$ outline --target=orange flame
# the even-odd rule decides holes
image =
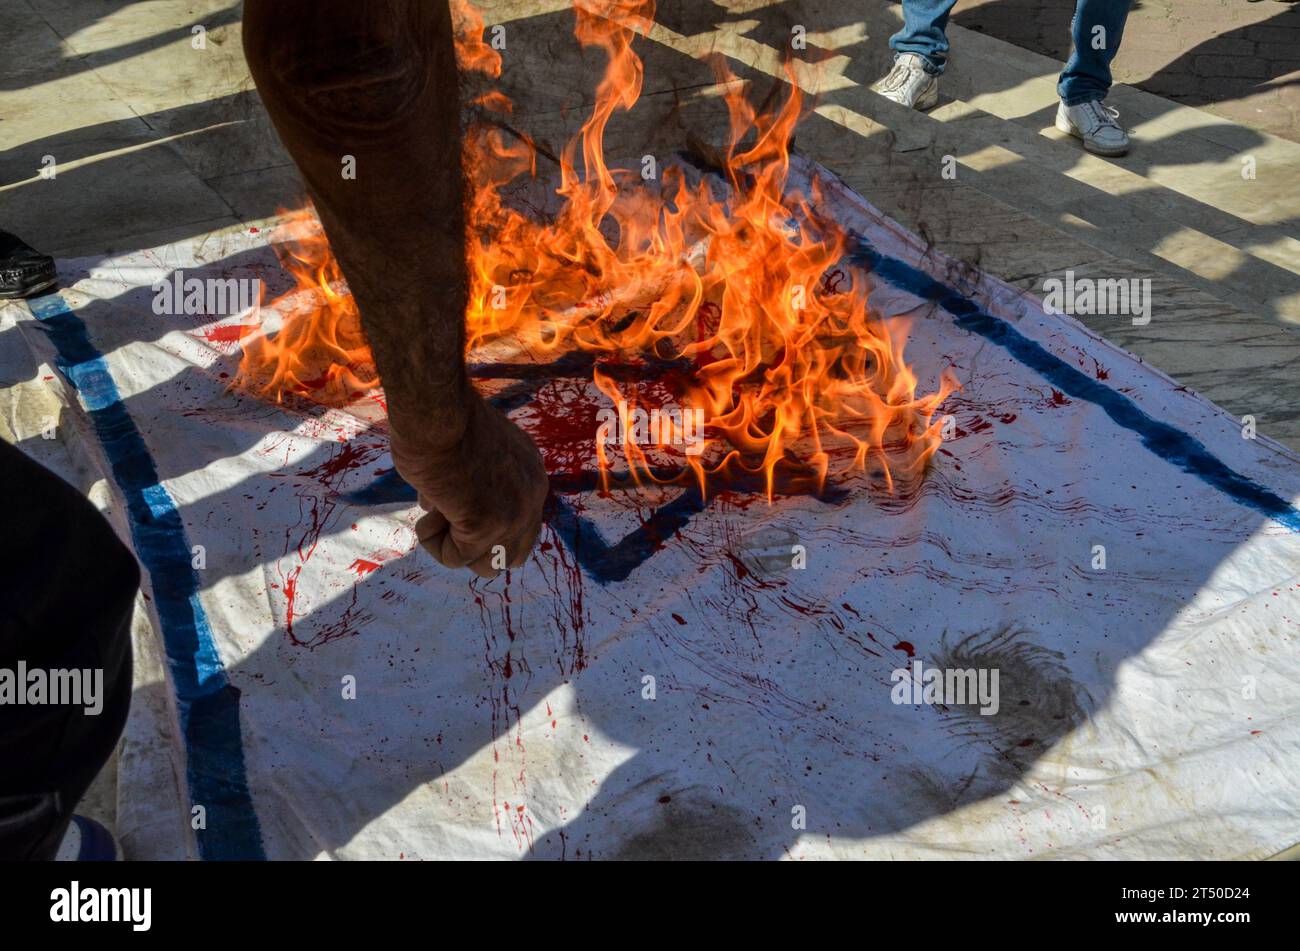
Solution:
[[[597,355],[594,383],[618,409],[621,453],[633,481],[696,481],[702,492],[738,476],[763,479],[770,497],[783,487],[819,490],[831,471],[869,470],[888,491],[916,483],[941,441],[934,412],[957,384],[946,372],[937,393],[917,397],[917,380],[902,358],[907,329],[868,310],[866,281],[839,267],[849,242],[843,229],[814,210],[820,196],[787,193],[791,138],[802,111],[798,84],[779,109],[757,112],[721,61],[714,61],[730,118],[730,143],[718,163],[730,189],[726,192],[672,164],[664,168],[657,184],[605,164],[604,129],[616,109],[630,110],[640,96],[643,69],[631,41],[653,25],[654,0],[578,0],[575,34],[582,44],[601,48],[609,59],[591,115],[559,156],[561,209],[546,222],[509,207],[500,190],[523,174],[536,175],[534,143],[491,122],[478,123],[466,138],[469,299],[466,322],[470,350],[506,338],[538,355],[578,349]],[[279,335],[246,347],[240,379],[273,396],[306,391],[317,401],[338,405],[377,385],[352,299],[342,291],[339,272],[322,234],[307,235],[312,216],[308,209],[290,218],[287,265],[299,282],[298,297],[311,303],[290,309]],[[632,418],[652,402],[611,368],[640,360],[673,366],[678,413],[641,435]],[[499,75],[500,57],[482,40],[483,20],[466,2],[454,2],[461,67]],[[703,447],[682,451],[682,412],[704,419]],[[594,449],[606,484],[614,464],[601,429]],[[483,108],[509,115],[510,102],[497,91],[476,100]]]
[[[281,317],[281,327],[273,335],[266,332],[246,340],[236,383],[274,397],[278,401],[291,394],[330,406],[344,406],[381,385],[353,297],[348,291],[337,262],[311,207],[294,212],[285,212],[273,235],[274,245],[285,269],[295,278],[296,289],[271,301],[269,311]]]

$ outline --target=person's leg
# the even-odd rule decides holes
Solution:
[[[901,105],[923,111],[938,103],[938,79],[947,64],[948,45],[945,28],[955,0],[904,0],[904,27],[889,40],[894,53],[894,64],[886,75],[872,85],[871,89],[886,98]]]
[[[0,439],[0,498],[5,499],[5,539],[0,551],[0,674],[7,687],[0,691],[0,859],[48,859],[54,856],[72,817],[73,810],[114,749],[126,721],[132,687],[130,621],[140,575],[136,561],[99,512],[78,491]],[[97,697],[82,696],[83,704],[17,703],[17,693],[32,682],[31,672],[40,670],[48,683],[50,671],[91,671],[90,689]],[[25,684],[16,680],[26,670]]]
[[[1112,81],[1110,65],[1118,51],[1130,6],[1130,0],[1078,0],[1071,26],[1073,45],[1072,54],[1058,80],[1058,93],[1062,102],[1069,106],[1106,99]]]
[[[934,75],[940,74],[946,66],[949,46],[945,31],[949,16],[956,0],[903,0],[904,27],[890,38],[890,46],[896,57],[904,52],[918,55],[925,61],[927,70]]]
[[[1055,122],[1056,128],[1080,139],[1088,151],[1105,156],[1126,155],[1130,145],[1128,135],[1118,122],[1118,112],[1102,103],[1111,87],[1110,64],[1118,51],[1130,5],[1129,0],[1078,0],[1072,26],[1073,52],[1058,81],[1059,104]]]

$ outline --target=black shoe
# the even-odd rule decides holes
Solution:
[[[0,299],[16,299],[32,297],[51,290],[57,284],[57,275],[53,258],[35,250],[13,234],[0,230]]]

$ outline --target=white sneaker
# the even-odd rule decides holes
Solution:
[[[901,53],[889,73],[870,87],[874,91],[899,104],[922,111],[932,108],[938,101],[938,77],[926,71],[924,58],[914,53]]]
[[[1055,121],[1056,129],[1082,139],[1085,150],[1102,156],[1121,156],[1128,152],[1130,145],[1129,136],[1118,123],[1118,110],[1099,101],[1091,101],[1068,107],[1063,101],[1059,105]]]

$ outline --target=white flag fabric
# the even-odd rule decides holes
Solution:
[[[815,496],[766,498],[760,487],[736,487],[705,500],[683,487],[601,492],[594,476],[594,434],[580,426],[602,398],[582,358],[542,366],[475,356],[474,376],[541,445],[556,493],[538,549],[525,567],[490,581],[443,569],[415,547],[413,494],[393,472],[376,400],[346,411],[266,402],[230,389],[248,316],[158,316],[153,285],[186,275],[286,283],[264,231],[200,239],[100,260],[62,262],[65,291],[5,310],[7,331],[66,378],[70,404],[126,517],[173,698],[172,742],[182,802],[203,808],[193,847],[204,858],[1259,858],[1293,845],[1300,806],[1300,653],[1295,649],[1300,606],[1300,467],[1296,456],[1140,361],[1016,289],[945,258],[829,177],[820,208],[856,235],[844,268],[870,274],[873,309],[912,320],[905,355],[926,392],[950,366],[963,387],[940,408],[953,422],[920,492],[899,499],[850,481]],[[122,798],[162,796],[124,763]],[[791,184],[827,174],[799,159]]]

